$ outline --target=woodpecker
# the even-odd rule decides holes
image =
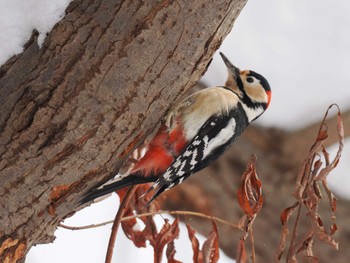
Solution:
[[[228,70],[228,76],[225,86],[218,86],[204,89],[189,96],[171,109],[163,120],[159,129],[147,147],[147,151],[143,157],[136,162],[127,176],[120,176],[94,189],[85,196],[82,203],[90,201],[128,186],[153,182],[153,184],[148,191],[154,190],[153,200],[163,192],[181,183],[188,177],[206,167],[213,161],[219,158],[238,137],[250,123],[259,117],[268,108],[271,98],[271,91],[269,83],[262,75],[250,70],[241,70],[235,66],[220,52],[222,58]]]

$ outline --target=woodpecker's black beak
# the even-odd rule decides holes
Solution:
[[[234,66],[223,53],[219,52],[221,53],[219,53],[223,60],[225,64],[228,69],[229,73],[233,78],[233,79],[237,79],[240,75],[240,69]]]
[[[237,89],[243,91],[243,87],[242,82],[240,78],[240,69],[234,66],[223,53],[220,52],[219,54],[220,54],[228,70],[228,78],[225,85],[228,87],[229,87],[234,90]]]

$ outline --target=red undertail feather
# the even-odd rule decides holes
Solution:
[[[154,137],[148,146],[148,150],[144,156],[137,162],[131,172],[132,173],[142,173],[145,177],[153,175],[163,174],[172,163],[175,157],[176,157],[182,152],[186,145],[186,140],[182,131],[182,127],[178,124],[170,133],[165,125],[162,125],[159,129]]]

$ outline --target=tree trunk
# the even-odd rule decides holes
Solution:
[[[13,262],[21,260],[32,245],[52,241],[56,226],[63,219],[78,209],[80,199],[86,190],[114,175],[127,155],[155,126],[171,105],[203,75],[213,54],[232,27],[234,21],[247,0],[197,1],[116,1],[80,0],[70,3],[65,18],[55,26],[41,48],[36,44],[36,33],[27,44],[23,53],[10,59],[0,70],[0,262]]]
[[[226,153],[209,167],[201,171],[179,186],[167,192],[164,201],[164,209],[177,210],[187,210],[201,212],[237,223],[243,214],[238,204],[236,195],[240,182],[240,178],[245,169],[251,154],[256,154],[258,158],[257,163],[257,171],[259,178],[262,182],[264,203],[253,225],[257,262],[273,262],[274,254],[280,238],[281,229],[280,216],[281,211],[290,206],[296,201],[292,196],[299,167],[306,156],[318,133],[319,122],[304,129],[292,132],[255,126],[250,126]],[[350,212],[350,202],[345,200],[339,200],[337,204],[337,225],[339,229],[336,235],[336,239],[340,243],[338,251],[320,242],[315,242],[316,254],[321,262],[348,262],[350,257],[350,250],[348,249],[350,232],[349,224]],[[242,233],[224,225],[219,225],[220,246],[226,254],[234,258],[238,241]],[[205,220],[191,216],[190,224],[203,234],[207,235],[212,223]],[[336,123],[336,116],[327,121],[329,129],[328,146],[337,142]],[[330,219],[330,211],[326,195],[324,194],[322,205],[318,208],[323,218]],[[345,136],[350,136],[350,110],[343,114]],[[326,228],[330,226],[329,221],[325,220]]]

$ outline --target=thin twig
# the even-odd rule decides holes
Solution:
[[[114,222],[114,220],[111,220],[103,222],[102,223],[86,225],[82,226],[71,226],[60,223],[58,226],[63,228],[66,229],[75,231],[76,230],[83,230],[96,228],[104,226],[110,224]]]
[[[252,246],[251,250],[252,256],[251,254],[252,263],[256,263],[255,245],[253,231],[251,226],[249,229],[249,233],[251,241],[251,246]]]
[[[297,230],[300,218],[301,211],[302,207],[301,208],[300,202],[298,206],[297,214],[294,225],[292,236],[290,242],[289,248],[287,256],[287,262],[290,262],[290,259],[294,245],[295,240],[296,242],[297,234]]]
[[[114,220],[108,246],[107,251],[105,262],[106,263],[111,263],[113,254],[113,251],[118,230],[120,224],[124,213],[127,207],[137,188],[137,186],[131,186],[128,190],[125,196],[121,202],[120,206]]]
[[[124,217],[122,220],[123,221],[141,217],[145,217],[160,214],[179,215],[181,215],[194,216],[204,218],[211,220],[213,220],[220,223],[228,225],[234,228],[240,229],[240,227],[236,224],[234,224],[230,222],[217,217],[211,216],[206,215],[202,213],[189,211],[158,211],[156,212],[151,212],[137,215],[133,216]]]
[[[208,219],[213,220],[219,223],[225,224],[237,229],[242,229],[236,224],[234,224],[230,222],[217,217],[209,216],[201,213],[189,211],[159,211],[155,212],[152,212],[129,216],[121,218],[120,222],[126,221],[137,218],[163,214],[176,215],[183,215],[194,216]],[[59,225],[60,227],[71,230],[82,230],[100,227],[109,224],[113,223],[114,221],[110,220],[112,221],[108,221],[97,224],[94,224],[76,227],[74,226],[69,226],[62,224]]]

